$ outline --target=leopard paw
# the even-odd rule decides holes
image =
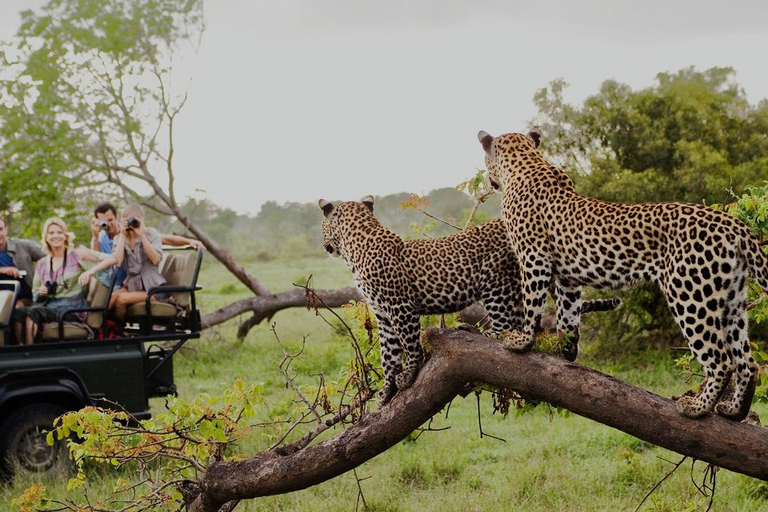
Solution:
[[[524,352],[530,349],[533,345],[528,338],[528,337],[518,331],[506,331],[500,335],[503,346],[507,349],[514,352]]]
[[[567,342],[563,348],[562,353],[564,358],[571,362],[575,361],[578,355],[578,344],[571,342]]]
[[[398,390],[403,390],[408,388],[412,385],[416,378],[418,374],[418,370],[414,369],[415,370],[405,370],[396,376],[395,380]]]
[[[397,389],[394,384],[390,383],[385,383],[383,387],[378,394],[376,400],[379,407],[380,408],[387,404],[394,397],[397,392]]]
[[[695,396],[690,396],[684,395],[679,398],[676,403],[676,408],[679,413],[688,418],[697,419],[707,415],[709,411],[707,409],[699,398]]]
[[[737,403],[734,401],[730,401],[726,402],[720,402],[715,407],[715,412],[719,415],[735,421],[741,421],[746,418],[749,412],[749,407],[745,406],[745,404]]]

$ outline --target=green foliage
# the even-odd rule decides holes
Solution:
[[[5,43],[0,50],[0,210],[27,226],[24,236],[36,231],[43,219],[52,215],[82,214],[83,203],[102,200],[138,177],[164,173],[168,166],[159,153],[167,142],[166,129],[184,98],[166,87],[170,82],[172,54],[182,45],[196,45],[202,26],[202,0],[52,0],[39,11],[23,11],[21,26],[14,41]]]
[[[766,240],[768,236],[768,181],[762,186],[745,186],[745,193],[732,204],[728,210],[729,213],[745,223],[762,240]],[[767,291],[761,291],[758,286],[752,286],[749,291],[750,311],[750,317],[759,323],[768,320],[768,302]],[[768,245],[763,251],[767,253]]]
[[[734,71],[730,68],[712,68],[703,72],[687,68],[675,73],[659,73],[656,86],[634,91],[628,86],[612,80],[605,81],[597,94],[587,98],[580,108],[564,102],[563,91],[568,85],[562,80],[555,80],[546,88],[539,90],[534,99],[545,135],[543,146],[546,152],[572,175],[580,191],[586,195],[614,201],[632,202],[668,200],[711,203],[724,201],[730,188],[741,194],[746,184],[761,182],[768,159],[768,140],[763,136],[768,130],[768,101],[750,106],[743,90],[733,81]]]
[[[375,318],[369,306],[363,301],[351,303],[343,307],[345,326],[354,341],[353,346],[355,357],[341,367],[339,375],[338,388],[345,389],[351,386],[356,389],[358,394],[369,388],[380,389],[383,382],[383,373],[381,369],[381,363],[379,339],[379,333],[375,323]]]
[[[152,419],[138,421],[121,412],[91,407],[68,413],[56,419],[53,430],[47,434],[47,442],[52,445],[55,439],[68,439],[69,452],[77,467],[77,475],[68,481],[67,490],[70,494],[69,509],[97,509],[110,510],[128,503],[134,508],[144,507],[171,509],[182,505],[182,495],[175,486],[167,486],[166,482],[197,479],[210,462],[236,459],[240,456],[231,450],[238,442],[247,436],[251,428],[250,421],[265,401],[263,384],[247,386],[242,379],[237,379],[232,386],[216,397],[201,393],[189,401],[174,397],[166,397],[166,412],[156,414]],[[132,482],[119,478],[109,496],[97,502],[88,491],[87,470],[86,465],[88,461],[117,467],[130,465],[133,471]],[[41,507],[52,510],[65,503],[45,498],[43,490],[33,485],[16,501],[20,507]]]
[[[748,185],[745,188],[745,193],[734,203],[729,208],[728,213],[734,216],[749,226],[758,236],[762,241],[768,237],[768,180],[762,187]]]

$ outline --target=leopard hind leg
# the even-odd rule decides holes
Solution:
[[[735,369],[731,353],[726,346],[726,335],[724,327],[725,300],[701,291],[700,286],[695,283],[685,269],[681,268],[670,280],[671,284],[664,287],[670,309],[687,340],[690,349],[700,364],[707,378],[702,388],[696,396],[682,396],[676,403],[677,411],[688,418],[699,418],[708,414],[720,399],[726,388]]]
[[[735,298],[726,309],[724,318],[726,335],[726,346],[730,347],[735,369],[734,375],[735,379],[734,393],[732,399],[718,403],[714,409],[720,415],[736,421],[741,421],[747,416],[754,396],[757,382],[758,366],[751,353],[747,331],[748,321],[744,283],[744,278],[735,282]]]
[[[519,330],[522,326],[523,322],[523,309],[519,299],[519,288],[517,291],[517,295],[513,295],[511,291],[506,289],[506,287],[499,288],[495,287],[491,287],[482,294],[482,299],[489,318],[491,323],[490,330],[491,334],[499,334],[505,331]]]

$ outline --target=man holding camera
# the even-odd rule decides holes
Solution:
[[[96,206],[94,210],[94,218],[91,219],[92,238],[91,245],[91,249],[102,253],[113,254],[115,237],[121,233],[121,226],[118,221],[116,208],[111,203],[105,202]],[[204,249],[204,245],[200,241],[176,235],[163,234],[159,234],[162,244],[173,246],[183,246],[188,245],[198,250]],[[126,275],[125,268],[118,267],[115,282],[116,289],[121,286]],[[112,276],[108,276],[100,279],[106,284],[107,278]]]
[[[118,222],[116,208],[110,203],[106,202],[98,205],[94,210],[94,217],[91,221],[92,236],[91,249],[97,251],[112,254],[114,246],[114,238],[122,231]],[[176,235],[165,234],[161,234],[161,239],[163,244],[173,246],[183,246],[188,245],[199,250],[204,249],[204,245],[198,240],[188,238]]]
[[[8,237],[8,229],[5,220],[0,216],[0,279],[10,279],[19,281],[21,285],[21,290],[16,307],[27,306],[31,304],[32,293],[31,292],[34,273],[34,263],[43,258],[45,254],[39,246],[32,241]]]

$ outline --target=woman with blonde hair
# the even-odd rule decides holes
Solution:
[[[117,262],[117,266],[125,269],[126,277],[121,287],[113,293],[110,302],[110,308],[116,318],[124,322],[128,306],[145,302],[148,290],[166,283],[165,278],[160,274],[159,267],[163,255],[161,234],[155,229],[145,226],[142,208],[137,204],[129,204],[124,208],[121,219],[121,233],[115,237],[113,254]],[[152,296],[152,300],[166,300],[166,294],[159,293]]]
[[[50,322],[58,322],[61,311],[88,307],[85,298],[88,282],[92,275],[115,264],[115,257],[92,251],[82,246],[73,248],[74,234],[68,232],[66,223],[60,218],[54,217],[46,220],[42,232],[42,247],[47,256],[39,260],[36,266],[32,289],[33,297],[33,306],[14,310],[16,340],[21,340],[22,323],[25,328],[25,344],[32,344],[41,325]],[[86,312],[71,314],[81,322],[85,320]]]

